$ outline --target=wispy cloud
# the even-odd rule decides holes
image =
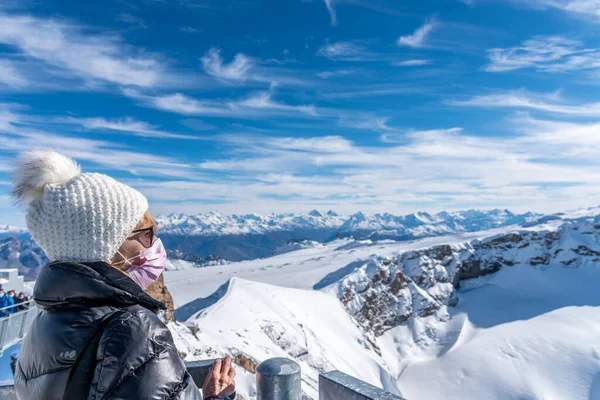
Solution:
[[[179,28],[180,31],[188,33],[198,33],[199,31],[199,30],[193,27],[189,26],[187,26]]]
[[[407,60],[393,63],[392,65],[396,66],[405,67],[422,66],[429,65],[433,62],[432,61],[427,59],[410,59],[412,60]]]
[[[184,115],[223,117],[232,117],[252,119],[261,119],[270,117],[281,116],[312,117],[317,116],[317,108],[313,105],[291,105],[273,100],[271,92],[256,92],[247,97],[239,99],[226,101],[208,100],[199,100],[180,93],[154,96],[147,96],[134,91],[126,91],[126,94],[141,101],[141,104],[154,108]]]
[[[593,17],[600,23],[600,1],[596,0],[525,0],[517,0],[521,3],[528,4],[529,1],[531,2],[529,4],[558,9],[573,14],[582,16]]]
[[[131,14],[127,13],[122,13],[117,16],[117,20],[124,23],[134,26],[138,28],[145,29],[147,28],[147,26],[143,20]]]
[[[85,162],[90,162],[106,170],[119,171],[126,171],[135,175],[155,177],[194,177],[193,171],[190,167],[183,164],[178,160],[157,155],[140,152],[133,149],[126,149],[120,144],[107,141],[86,139],[75,136],[55,134],[36,130],[19,129],[17,137],[0,133],[0,144],[5,152],[15,153],[36,148],[52,148],[65,154]]]
[[[322,56],[334,61],[368,61],[373,58],[371,53],[363,46],[352,42],[344,41],[339,41],[341,42],[329,43],[322,46],[316,53],[318,56]]]
[[[211,48],[201,59],[203,65],[206,72],[210,75],[220,79],[238,81],[243,81],[249,78],[249,72],[254,66],[254,64],[250,58],[241,53],[236,54],[233,60],[230,64],[225,64],[223,59],[220,54],[220,49],[216,48]]]
[[[484,69],[490,72],[500,72],[528,68],[532,68],[540,71],[551,72],[561,72],[575,70],[600,69],[600,48],[586,48],[580,41],[568,39],[561,36],[538,36],[524,42],[519,46],[508,48],[497,48],[488,50],[490,62]]]
[[[332,26],[338,25],[337,24],[337,18],[336,11],[334,7],[334,0],[324,0],[326,6],[330,16],[330,21]]]
[[[242,53],[236,54],[230,62],[226,63],[222,56],[220,48],[212,47],[201,59],[204,69],[207,74],[222,82],[239,84],[252,83],[267,84],[270,86],[277,86],[281,85],[290,86],[309,86],[310,82],[299,77],[298,71],[279,67],[266,66],[263,64],[270,64],[277,63],[272,59],[264,61],[246,55]],[[285,61],[277,60],[279,65],[285,64]]]
[[[131,117],[127,117],[119,119],[108,119],[99,117],[93,118],[85,118],[63,117],[61,118],[56,118],[55,121],[61,123],[78,125],[88,130],[110,131],[126,133],[138,136],[151,138],[172,139],[197,140],[204,139],[200,137],[180,134],[167,132],[162,131],[155,126],[142,121],[138,121]]]
[[[404,36],[400,36],[397,42],[399,46],[404,46],[416,48],[422,47],[425,45],[428,38],[435,28],[437,23],[435,18],[432,18],[420,27],[411,35]]]
[[[518,91],[476,96],[470,99],[458,101],[459,100],[450,101],[447,103],[457,106],[465,106],[489,108],[526,109],[558,114],[568,115],[578,117],[600,117],[600,103],[590,103],[578,104],[568,103],[555,94],[550,95],[531,93],[522,90]]]
[[[354,70],[344,69],[340,70],[330,71],[325,71],[317,73],[316,75],[320,78],[324,79],[328,79],[334,77],[346,76],[354,74],[355,72]]]
[[[463,128],[454,127],[456,128],[443,129],[427,130],[426,131],[410,130],[404,132],[400,132],[400,130],[396,129],[396,132],[385,133],[380,136],[380,140],[385,143],[389,143],[404,144],[408,143],[412,139],[420,139],[433,137],[437,137],[447,135],[452,135],[459,134],[463,132]]]
[[[103,35],[86,34],[82,27],[58,20],[45,19],[28,16],[9,15],[4,13],[0,10],[0,43],[17,48],[27,57],[43,61],[52,66],[61,68],[86,80],[92,81],[96,80],[124,85],[147,87],[155,86],[160,79],[162,74],[166,74],[163,64],[155,57],[141,51],[137,51],[123,44],[118,37]]]
[[[13,66],[8,60],[0,60],[0,85],[6,85],[13,88],[21,88],[27,86],[28,82],[25,77],[20,74]]]
[[[510,0],[506,3],[510,3],[522,6],[526,6],[538,9],[554,9],[562,11],[568,14],[579,17],[587,18],[595,22],[600,22],[600,0]],[[495,0],[457,0],[472,6],[479,2],[493,1]]]
[[[372,97],[378,97],[404,95],[420,95],[431,94],[432,88],[425,85],[403,84],[372,84],[374,85],[362,86],[355,86],[353,90],[345,91],[331,91],[333,92],[322,93],[322,97],[329,99],[348,99]]]
[[[338,123],[341,126],[358,129],[368,130],[378,132],[400,132],[397,128],[392,127],[388,125],[389,117],[365,116],[355,116],[345,115],[340,118]]]
[[[226,141],[232,148],[233,158],[207,161],[201,164],[202,170],[228,172],[242,189],[245,199],[228,197],[239,207],[248,207],[251,198],[266,200],[273,195],[282,200],[273,205],[278,208],[303,204],[338,205],[342,199],[344,208],[364,209],[366,203],[374,210],[390,210],[403,203],[418,203],[422,207],[442,201],[447,208],[458,207],[463,203],[471,206],[514,205],[521,209],[530,209],[533,200],[538,210],[556,207],[568,207],[569,200],[584,205],[587,194],[564,200],[565,191],[572,185],[590,186],[590,182],[600,182],[600,168],[590,160],[599,155],[599,146],[588,146],[584,155],[589,162],[583,165],[571,163],[583,154],[576,149],[581,146],[578,140],[598,127],[581,124],[560,125],[553,121],[531,120],[516,123],[521,134],[505,137],[483,137],[467,134],[460,128],[438,129],[383,134],[384,146],[361,146],[343,137],[330,136],[303,138],[259,137],[231,137]],[[310,173],[327,168],[329,175]],[[572,138],[561,131],[578,133]]]

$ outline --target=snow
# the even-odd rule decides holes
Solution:
[[[290,231],[306,229],[319,229],[326,228],[333,229],[342,224],[343,218],[334,213],[322,214],[316,210],[306,214],[272,214],[263,216],[258,214],[234,215],[226,215],[215,212],[196,214],[198,215],[172,214],[165,216],[158,216],[156,220],[160,227],[162,233],[193,235],[228,235],[261,234],[277,231]]]
[[[261,234],[280,231],[299,231],[329,229],[334,233],[338,231],[350,234],[361,232],[368,234],[376,233],[383,236],[402,237],[421,237],[456,232],[480,230],[526,222],[539,216],[531,213],[516,215],[507,210],[469,210],[450,213],[444,212],[434,215],[422,212],[401,216],[396,216],[388,213],[368,215],[362,212],[348,216],[341,216],[330,210],[325,215],[315,209],[305,214],[280,214],[260,215],[256,214],[238,215],[226,215],[214,212],[193,215],[173,214],[156,217],[162,233],[182,235],[202,235],[207,236]]]
[[[267,358],[281,356],[295,359],[302,365],[304,378],[303,388],[308,397],[315,398],[317,372],[337,369],[410,399],[600,399],[600,298],[597,294],[597,284],[600,280],[600,265],[598,261],[600,209],[594,208],[532,219],[527,224],[400,242],[344,239],[267,258],[215,267],[164,272],[166,283],[174,297],[176,308],[187,304],[187,325],[196,330],[195,334],[181,323],[170,324],[177,344],[189,360],[240,353],[258,362]],[[402,270],[409,280],[406,287],[398,292],[400,314],[412,315],[406,321],[374,335],[363,324],[370,322],[351,317],[362,307],[358,297],[345,306],[337,299],[349,282],[370,287],[380,265],[388,265],[388,271]],[[439,309],[418,315],[422,299],[450,299],[448,281],[457,273],[456,263],[474,255],[484,262],[506,261],[497,273],[462,282],[455,308],[438,303]],[[254,400],[254,375],[239,369],[240,394]],[[440,245],[451,245],[452,256],[439,265],[425,256]],[[532,262],[547,254],[549,262],[537,264]]]
[[[399,385],[403,395],[410,399],[430,398],[443,399],[584,399],[600,399],[600,306],[600,298],[597,294],[597,283],[600,278],[600,265],[590,265],[579,268],[555,266],[542,270],[521,265],[501,270],[480,286],[462,292],[459,305],[453,310],[453,318],[461,319],[465,324],[456,332],[444,332],[450,325],[439,325],[437,335],[456,338],[453,344],[439,353],[418,356],[411,360],[399,379]],[[395,334],[403,334],[390,331],[383,340],[392,341]]]
[[[397,254],[409,251],[428,248],[443,244],[455,245],[478,239],[490,238],[498,235],[526,230],[536,231],[540,229],[555,230],[565,222],[561,219],[557,219],[540,226],[536,225],[526,228],[519,226],[504,227],[478,232],[468,232],[401,242],[379,241],[356,241],[349,239],[338,240],[327,243],[322,246],[290,252],[264,259],[244,261],[221,266],[165,272],[165,282],[169,288],[173,287],[175,306],[179,307],[199,297],[208,297],[231,278],[236,277],[292,288],[311,289],[328,275],[341,270],[359,260],[366,260],[374,255],[390,258]]]
[[[215,356],[226,353],[251,355],[255,360],[263,360],[274,357],[286,357],[295,359],[301,365],[304,393],[315,399],[318,389],[318,371],[337,369],[378,386],[385,386],[387,390],[397,392],[392,377],[386,374],[382,359],[375,353],[358,326],[354,323],[338,300],[321,292],[282,288],[236,278],[231,281],[226,295],[217,303],[198,316],[193,316],[187,323],[198,328],[197,341],[187,336],[187,345],[192,344],[191,348],[186,348],[182,351],[193,352],[193,342],[199,344],[204,356]],[[243,374],[236,379],[239,392],[246,398],[254,396],[254,375]]]

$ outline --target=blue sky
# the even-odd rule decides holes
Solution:
[[[599,204],[600,194],[600,85],[600,0],[443,0],[419,1],[353,0],[203,1],[199,0],[7,1],[0,8],[0,223],[23,225],[23,213],[12,205],[8,195],[11,163],[16,153],[28,148],[51,147],[77,159],[86,171],[104,172],[136,187],[149,197],[154,213],[219,211],[227,213],[306,211],[312,209],[400,213],[495,207],[546,212]]]

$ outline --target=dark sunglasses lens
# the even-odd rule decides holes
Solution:
[[[152,245],[153,237],[153,229],[148,229],[143,232],[142,241],[143,239],[143,244],[145,247],[149,247]]]

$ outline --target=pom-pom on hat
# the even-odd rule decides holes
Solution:
[[[26,222],[28,228],[37,244],[42,248],[51,261],[109,261],[136,226],[148,208],[147,199],[138,191],[105,175],[97,173],[81,173],[81,168],[75,161],[52,150],[35,150],[22,153],[18,156],[12,182],[12,194],[17,203],[27,206]]]

